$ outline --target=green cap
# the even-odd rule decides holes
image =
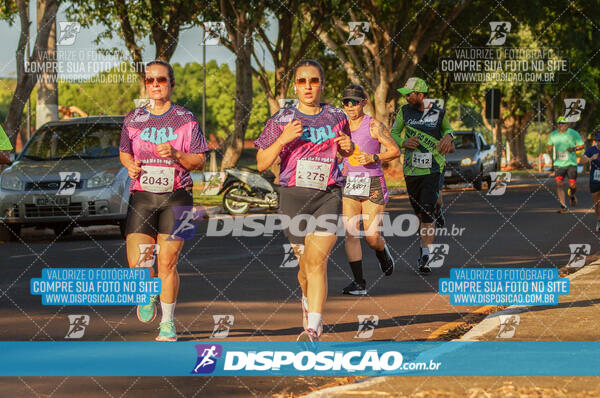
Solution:
[[[407,95],[413,92],[420,92],[425,93],[428,91],[428,87],[426,83],[423,79],[415,77],[410,77],[407,81],[404,87],[397,89],[403,95]]]
[[[563,116],[559,116],[557,120],[557,124],[564,124],[568,123],[566,118]]]

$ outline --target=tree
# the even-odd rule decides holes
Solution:
[[[41,78],[38,84],[37,93],[36,128],[40,127],[44,124],[49,121],[58,119],[58,84],[57,80],[58,74],[58,68],[51,68],[41,73]],[[54,15],[52,24],[48,38],[47,49],[44,59],[46,63],[51,62],[57,64],[56,47],[56,15]],[[36,13],[37,19],[37,30],[41,27],[43,13],[46,3],[38,0]]]
[[[418,65],[434,42],[440,38],[443,33],[447,31],[450,25],[465,9],[472,1],[466,0],[459,2],[434,2],[422,1],[402,2],[369,0],[360,3],[360,9],[354,8],[353,1],[338,1],[334,7],[341,11],[331,16],[331,22],[318,30],[319,37],[337,56],[351,81],[356,84],[363,84],[373,95],[374,117],[390,126],[398,96],[393,88],[400,87],[415,71]],[[362,45],[358,46],[346,45],[350,32],[347,20],[343,19],[348,14],[351,21],[364,21],[370,23],[370,29]],[[310,14],[305,13],[306,17],[317,23]]]
[[[45,3],[44,10],[36,37],[31,56],[26,57],[27,47],[30,37],[29,29],[31,24],[29,16],[29,0],[17,0],[16,2],[20,23],[20,35],[16,53],[17,84],[5,122],[4,127],[14,147],[16,140],[16,136],[19,131],[23,113],[23,109],[36,83],[39,73],[32,71],[41,69],[48,46],[48,38],[52,27],[55,21],[58,4],[58,0],[38,0]],[[25,59],[29,59],[28,66],[33,69],[25,69]]]
[[[213,134],[219,141],[223,141],[230,137],[235,127],[234,119],[235,101],[235,75],[226,64],[218,65],[216,61],[212,60],[206,63],[206,83],[207,93],[206,116],[206,129],[205,133],[207,136]],[[202,65],[194,62],[182,66],[175,63],[174,68],[177,84],[173,97],[174,101],[198,115],[202,112]],[[246,133],[246,138],[256,138],[262,130],[265,121],[269,115],[265,94],[258,84],[253,84],[254,91],[253,96],[253,108]]]
[[[169,62],[176,49],[180,32],[185,25],[197,19],[197,3],[190,0],[157,0],[137,1],[115,0],[71,0],[74,6],[68,9],[68,16],[78,22],[84,27],[89,27],[95,24],[102,24],[106,29],[97,36],[96,43],[100,44],[103,39],[114,37],[115,33],[122,38],[133,63],[133,70],[138,76],[140,96],[145,96],[144,75],[142,53],[143,47],[139,42],[144,38],[150,36],[152,42],[155,46],[155,59],[159,59]],[[100,49],[101,52],[119,55],[124,55],[116,48]]]
[[[212,2],[210,7],[201,6],[198,10],[205,18],[222,18],[227,31],[227,37],[221,37],[221,43],[236,55],[236,80],[234,118],[234,129],[226,141],[221,170],[235,165],[241,156],[246,131],[252,110],[252,68],[251,63],[254,44],[254,35],[257,27],[264,20],[265,0],[253,0],[241,3],[230,0],[219,0],[218,5]]]
[[[314,14],[323,9],[317,5],[310,6],[298,0],[291,0],[281,1],[277,0],[267,2],[267,11],[264,24],[259,24],[256,28],[257,35],[261,44],[265,47],[274,65],[274,73],[267,71],[265,63],[257,53],[256,46],[253,48],[252,55],[258,67],[251,69],[266,94],[271,115],[275,114],[280,108],[278,99],[286,98],[293,76],[293,69],[297,63],[314,49],[317,44],[317,31],[323,22],[325,16],[321,13],[320,19],[314,18],[315,23],[309,24],[303,17],[303,13],[309,13]],[[276,22],[278,28],[276,37],[274,41],[270,40],[267,33],[271,26],[271,22]]]

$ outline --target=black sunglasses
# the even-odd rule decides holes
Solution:
[[[344,106],[354,106],[359,104],[363,101],[360,100],[352,99],[346,99],[342,101]]]

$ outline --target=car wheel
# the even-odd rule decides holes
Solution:
[[[126,219],[122,220],[120,220],[119,223],[118,223],[121,235],[124,238],[126,238]]]
[[[20,225],[10,224],[6,224],[0,221],[0,241],[8,242],[11,241],[17,241],[20,235],[21,227]]]
[[[490,189],[492,183],[492,179],[491,175],[489,175],[485,177],[485,180],[487,184],[489,190],[489,187]]]
[[[480,191],[482,188],[483,176],[483,172],[481,169],[480,171],[473,182],[473,186],[475,190]]]

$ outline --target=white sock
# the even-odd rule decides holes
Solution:
[[[429,256],[430,253],[429,248],[421,248],[421,257],[425,256]]]
[[[174,313],[176,302],[170,304],[161,301],[160,304],[161,304],[162,316],[161,323],[166,322],[173,321]]]
[[[302,303],[305,309],[308,310],[308,299],[307,297],[303,295],[302,298]]]
[[[316,331],[317,331],[321,321],[322,313],[310,312],[308,314],[308,329],[312,329]]]

